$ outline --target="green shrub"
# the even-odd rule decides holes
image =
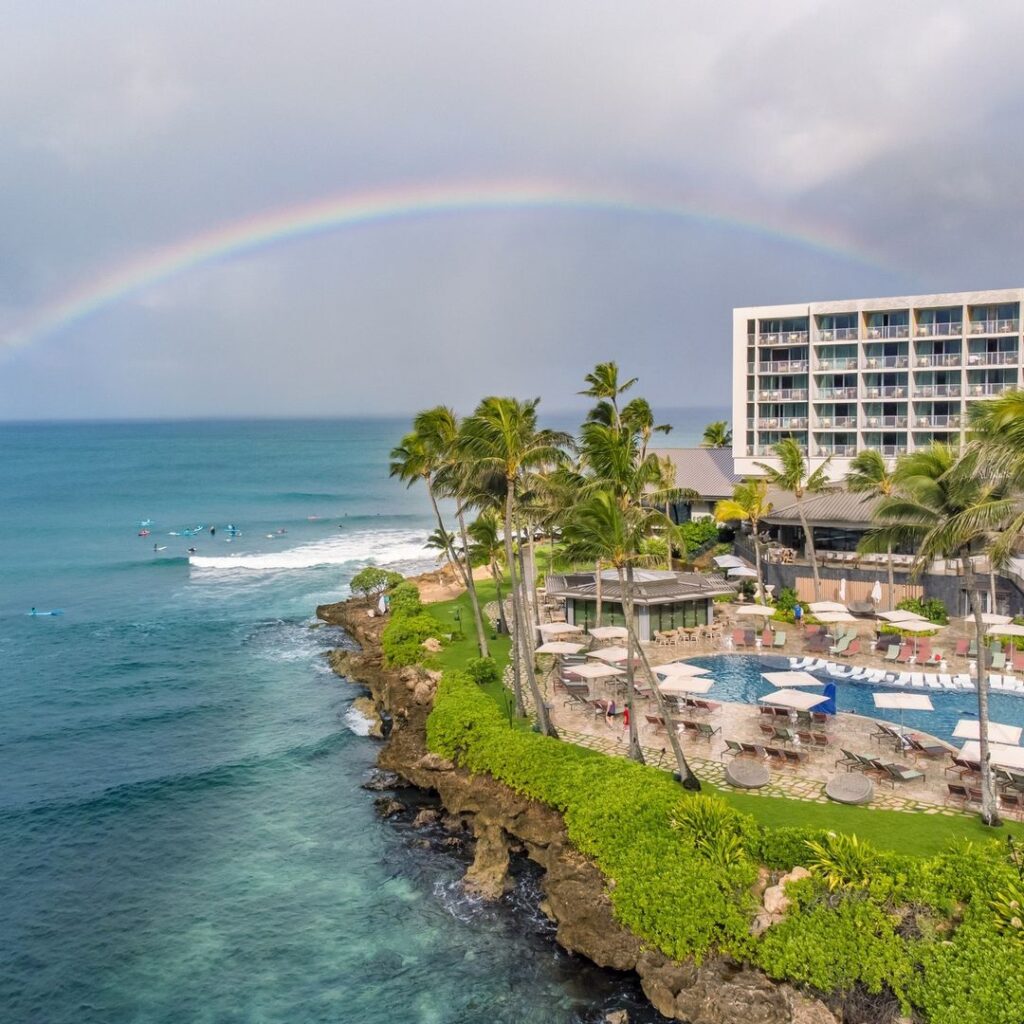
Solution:
[[[776,608],[780,611],[792,613],[798,601],[796,592],[793,588],[783,587],[779,592],[775,600]]]
[[[469,659],[466,664],[466,673],[479,685],[497,682],[500,677],[496,662],[490,657],[475,657]]]
[[[926,600],[919,598],[907,598],[897,603],[896,608],[917,614],[939,625],[947,625],[949,620],[947,608],[939,598],[931,598]]]
[[[417,612],[422,608],[419,591],[415,584],[407,581],[397,585],[390,595],[390,609],[393,616],[404,613],[412,613]]]
[[[404,577],[399,573],[387,570],[374,566],[366,566],[354,575],[350,583],[350,588],[354,593],[367,597],[388,591],[403,583]]]
[[[719,529],[713,518],[707,517],[686,522],[679,525],[677,534],[678,538],[677,544],[686,558],[708,545],[717,541],[719,537]]]

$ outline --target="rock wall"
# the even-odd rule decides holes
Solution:
[[[551,808],[521,796],[488,775],[472,775],[426,749],[426,722],[437,681],[436,675],[417,667],[389,671],[382,664],[379,642],[384,620],[367,616],[368,604],[353,601],[317,607],[317,616],[326,622],[341,626],[363,647],[360,652],[334,651],[330,662],[337,673],[368,687],[381,717],[391,729],[378,761],[380,768],[396,773],[418,787],[436,791],[446,811],[470,827],[476,839],[474,860],[464,879],[468,890],[495,899],[506,889],[510,847],[521,847],[543,870],[544,912],[556,925],[557,942],[603,967],[636,972],[651,1003],[665,1016],[692,1024],[836,1024],[839,1019],[819,1000],[807,998],[790,986],[774,983],[761,972],[720,957],[699,964],[676,962],[649,948],[615,919],[605,876],[570,844],[560,815]]]

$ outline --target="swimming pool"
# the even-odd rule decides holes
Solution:
[[[762,676],[762,672],[789,669],[788,657],[736,654],[719,654],[684,659],[711,671],[716,684],[707,696],[711,699],[757,704],[759,699],[775,689]],[[959,690],[927,690],[934,707],[932,712],[906,711],[903,719],[905,726],[925,732],[957,745],[963,744],[952,735],[958,719],[977,717],[977,697],[975,691]],[[899,711],[883,711],[875,707],[872,694],[880,692],[896,692],[897,688],[841,680],[817,674],[817,678],[835,683],[837,711],[854,713],[899,724]],[[990,719],[996,722],[1024,726],[1024,701],[1021,697],[993,691],[989,697]]]

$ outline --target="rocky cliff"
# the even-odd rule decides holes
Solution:
[[[387,738],[379,758],[379,767],[394,772],[418,787],[435,791],[448,814],[460,820],[475,836],[475,854],[464,880],[468,889],[486,897],[498,897],[506,888],[510,850],[521,849],[543,869],[544,913],[555,923],[558,943],[604,967],[637,972],[648,999],[665,1016],[694,1024],[836,1024],[840,1020],[822,1001],[805,997],[790,986],[777,984],[760,972],[719,957],[699,964],[674,962],[647,947],[615,919],[607,891],[610,881],[569,843],[561,816],[550,808],[522,797],[487,775],[472,775],[426,750],[426,724],[437,680],[436,675],[416,667],[390,671],[382,665],[379,642],[383,619],[368,616],[368,605],[356,600],[316,608],[319,619],[343,627],[361,646],[361,652],[334,651],[330,659],[336,673],[368,687]]]

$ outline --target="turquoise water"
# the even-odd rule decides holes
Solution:
[[[755,704],[762,697],[776,689],[764,680],[762,672],[789,668],[789,659],[769,656],[741,655],[711,655],[685,659],[712,671],[715,685],[709,694],[709,698]],[[903,720],[906,726],[923,731],[959,746],[963,741],[956,740],[952,734],[958,720],[965,718],[977,720],[977,697],[973,691],[952,691],[928,689],[924,691],[933,704],[934,711],[905,711]],[[879,687],[853,681],[840,681],[819,674],[818,678],[835,683],[837,710],[899,723],[899,711],[882,712],[875,707],[872,694],[882,692],[896,692],[896,688]],[[1024,697],[991,691],[990,696],[990,720],[1007,724],[1024,726]]]
[[[627,979],[595,969],[559,951],[534,911],[530,879],[506,904],[486,910],[458,895],[458,856],[424,848],[409,827],[376,820],[371,795],[359,788],[377,753],[373,743],[354,734],[345,718],[354,690],[327,670],[321,654],[345,639],[338,629],[312,628],[314,605],[343,597],[350,573],[369,558],[407,570],[422,564],[421,540],[432,528],[424,495],[387,479],[386,459],[405,422],[311,422],[0,426],[0,520],[4,528],[0,613],[0,1021],[51,1024],[221,1022],[451,1022],[592,1021],[613,1006],[630,1005],[634,1021],[654,1020]],[[208,530],[189,539],[170,534],[202,523]],[[29,617],[31,607],[64,610],[58,617]],[[150,537],[139,537],[137,522],[154,519]],[[243,531],[229,539],[227,522]]]

